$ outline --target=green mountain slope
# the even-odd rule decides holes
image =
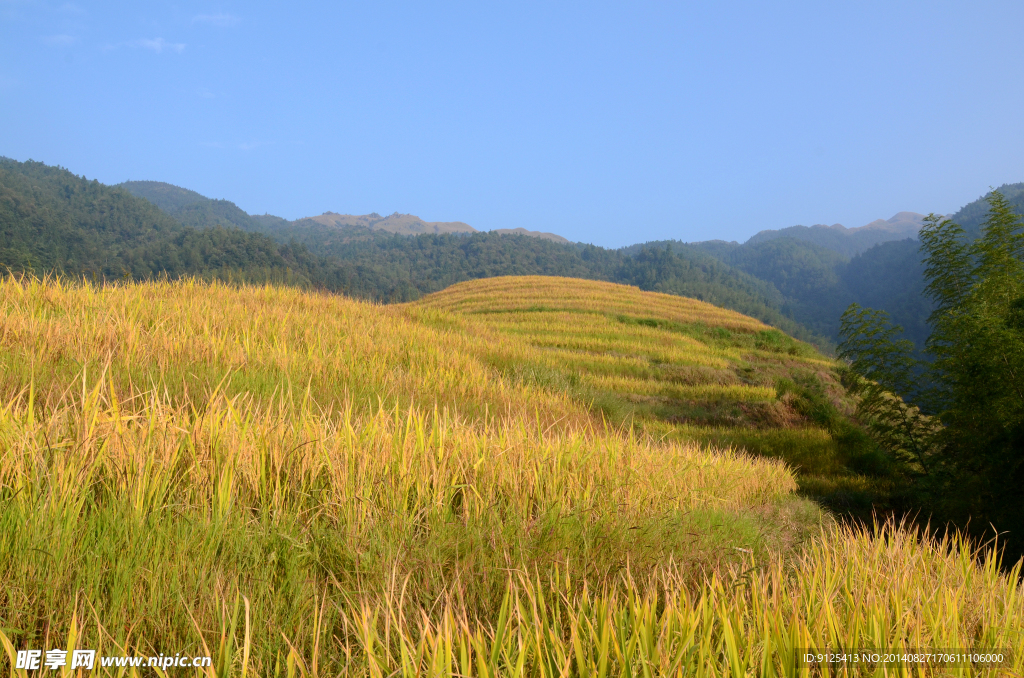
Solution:
[[[265,235],[238,230],[230,220],[212,221],[204,217],[202,228],[194,228],[162,211],[157,206],[120,188],[107,186],[42,163],[0,159],[0,266],[15,272],[28,272],[40,275],[51,272],[109,280],[125,277],[143,279],[161,275],[176,277],[185,275],[256,282],[268,281],[338,289],[344,278],[344,272],[299,246],[280,245]],[[181,193],[163,195],[168,205],[191,192],[178,189]]]
[[[417,236],[385,235],[365,230],[340,232],[304,221],[295,222],[294,228],[277,230],[275,237],[288,237],[309,248],[311,252],[353,265],[360,271],[372,272],[382,286],[375,296],[368,287],[362,291],[368,296],[390,300],[408,301],[464,281],[510,275],[544,275],[581,278],[633,285],[645,290],[692,297],[753,316],[799,338],[827,347],[829,343],[800,325],[780,309],[784,298],[771,286],[696,250],[677,253],[642,246],[628,253],[589,245],[567,244],[519,234],[482,233],[421,235]]]
[[[166,212],[173,213],[190,204],[211,200],[197,192],[167,183],[154,181],[127,181],[117,185],[133,195],[144,198]]]
[[[744,245],[721,241],[711,241],[686,244],[678,241],[658,241],[625,249],[634,254],[641,247],[670,251],[684,257],[700,257],[717,262],[743,276],[749,284],[760,285],[759,290],[770,305],[819,336],[834,337],[838,330],[838,318],[852,300],[841,279],[847,260],[844,256],[814,243],[787,238],[780,238]]]
[[[286,220],[269,215],[258,217],[250,216],[231,201],[211,199],[193,191],[162,182],[150,181],[129,181],[116,185],[135,196],[144,198],[184,225],[199,229],[215,226],[232,227],[253,232],[266,232],[270,226],[279,222],[288,223]]]
[[[887,240],[857,252],[857,239],[888,228],[877,223],[873,226],[842,230],[831,227],[795,227],[778,231],[763,231],[743,244],[713,241],[686,244],[672,241],[647,244],[678,252],[698,250],[774,287],[783,298],[777,305],[785,314],[818,334],[836,339],[841,314],[852,302],[889,312],[895,323],[903,326],[907,337],[921,350],[928,335],[927,319],[932,309],[930,301],[923,296],[923,269],[917,237]],[[980,225],[987,213],[987,195],[963,207],[950,218],[964,227],[969,238],[980,236]],[[1005,185],[999,188],[1017,210],[1024,214],[1024,183]],[[890,235],[913,227],[913,213],[901,213],[905,218],[888,231]]]
[[[11,269],[41,272],[55,270],[77,275],[120,277],[130,268],[134,253],[148,249],[180,229],[179,224],[151,204],[126,193],[74,175],[63,169],[35,162],[20,163],[0,158],[0,262]]]
[[[795,319],[824,336],[835,336],[838,329],[838,318],[852,300],[841,278],[847,259],[843,255],[811,242],[782,238],[723,250],[717,247],[719,258],[756,278],[772,284],[786,298],[786,307]]]
[[[951,219],[962,226],[970,237],[976,238],[980,236],[980,227],[989,212],[986,201],[987,195],[961,208]],[[997,189],[1019,213],[1024,214],[1024,182],[1020,183],[1004,184]]]

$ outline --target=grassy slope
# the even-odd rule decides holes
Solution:
[[[867,440],[849,420],[854,407],[833,372],[836,363],[813,349],[750,317],[694,300],[608,283],[545,277],[510,277],[459,284],[414,303],[411,308],[450,311],[467,319],[464,328],[481,326],[535,350],[482,356],[489,364],[515,380],[573,394],[580,401],[592,405],[614,425],[632,424],[656,437],[738,448],[764,456],[782,459],[797,470],[803,493],[837,511],[851,512],[870,523],[873,509],[889,509],[896,500],[893,475]]]
[[[743,670],[742,663],[782,667],[795,645],[826,646],[836,631],[855,645],[1011,645],[1024,650],[1008,629],[1020,628],[1024,598],[995,568],[980,566],[963,548],[923,544],[902,531],[887,542],[838,531],[816,546],[802,541],[815,511],[792,495],[794,477],[779,463],[603,427],[581,403],[579,393],[621,394],[619,378],[675,389],[662,372],[665,365],[727,371],[752,355],[822,367],[824,360],[751,319],[690,300],[598,283],[545,279],[494,280],[456,287],[412,306],[385,307],[282,288],[160,283],[97,288],[8,280],[0,281],[0,635],[19,647],[62,647],[73,628],[80,646],[142,654],[196,652],[204,638],[217,660],[217,675],[391,675],[506,674],[553,675],[685,666],[700,676]],[[770,388],[741,382],[755,403]]]

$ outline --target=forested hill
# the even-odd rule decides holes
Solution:
[[[161,275],[177,276],[190,275],[257,282],[271,281],[310,286],[338,286],[342,271],[299,247],[280,245],[267,236],[219,226],[196,229],[184,225],[149,202],[120,189],[78,176],[64,169],[30,161],[22,163],[4,158],[0,159],[0,267],[16,272],[55,273],[107,280],[125,277],[143,279]]]
[[[840,317],[850,303],[888,311],[896,323],[903,326],[907,336],[921,349],[928,334],[927,319],[933,307],[924,295],[923,263],[916,237],[882,242],[852,256],[845,253],[854,250],[849,231],[870,232],[859,229],[847,229],[845,234],[837,229],[796,227],[768,232],[772,237],[755,237],[742,244],[720,241],[689,243],[662,241],[627,248],[627,252],[643,247],[667,248],[681,254],[699,251],[773,286],[785,298],[780,307],[786,314],[818,334],[837,338]],[[988,211],[987,195],[962,208],[950,218],[964,227],[969,238],[977,238]],[[1024,213],[1024,187],[1023,183],[1004,185],[999,189],[1019,212]],[[792,235],[814,234],[817,241]]]
[[[328,235],[311,229],[291,234],[315,252],[381,275],[398,276],[411,289],[403,296],[417,298],[410,293],[426,294],[466,280],[509,275],[552,275],[600,280],[637,286],[641,289],[691,297],[753,316],[798,337],[823,345],[828,345],[794,321],[781,310],[786,299],[770,285],[700,252],[675,253],[663,248],[642,248],[630,253],[588,245],[568,244],[517,234],[476,233],[468,235],[448,234],[409,236],[393,235],[331,240]]]
[[[293,222],[271,215],[249,215],[230,201],[209,199],[193,191],[160,182],[128,182],[112,188],[42,163],[0,160],[0,267],[41,273],[52,271],[103,278],[195,275],[243,281],[270,281],[321,288],[385,302],[410,301],[462,281],[505,275],[552,275],[610,281],[703,300],[756,318],[823,347],[837,336],[840,316],[851,302],[888,311],[920,348],[924,342],[931,305],[923,295],[922,265],[916,239],[883,242],[851,257],[840,247],[785,235],[789,228],[744,243],[659,241],[615,250],[520,235],[495,233],[399,235],[356,226],[341,228],[306,218]],[[904,228],[918,216],[908,213],[868,229],[798,229],[852,242],[851,233]],[[953,218],[975,238],[988,209],[984,197],[962,208]],[[999,188],[1018,210],[1024,211],[1024,183]]]
[[[135,196],[144,198],[184,225],[196,228],[207,228],[213,226],[233,227],[248,231],[266,233],[275,226],[290,224],[287,220],[272,215],[254,216],[249,215],[232,202],[225,200],[210,199],[194,191],[162,182],[150,181],[129,181],[116,185]]]
[[[979,237],[981,226],[988,213],[987,196],[974,201],[961,209],[950,218],[962,226],[970,237],[975,238]],[[1012,184],[1004,184],[997,189],[1008,201],[1013,208],[1019,213],[1024,214],[1024,183],[1016,183]]]
[[[141,253],[181,229],[179,224],[147,202],[61,169],[34,162],[21,163],[0,158],[0,263],[14,270],[48,271],[55,270],[76,274],[120,276],[126,267],[131,269]]]
[[[57,167],[0,159],[0,267],[40,274],[51,272],[105,279],[190,275],[240,281],[268,281],[318,288],[386,302],[409,301],[461,281],[503,275],[557,275],[631,284],[643,289],[693,297],[755,317],[801,339],[827,346],[828,341],[810,332],[786,314],[784,297],[772,286],[699,251],[671,252],[664,248],[641,248],[629,253],[592,246],[562,243],[525,235],[488,233],[403,236],[362,229],[337,229],[309,220],[291,222],[269,215],[251,216],[227,200],[210,200],[197,193],[157,182],[135,182],[119,187],[106,186]]]
[[[809,242],[848,257],[857,255],[880,243],[916,238],[926,215],[910,212],[901,212],[887,220],[879,220],[858,228],[846,228],[839,224],[831,226],[818,225],[809,227],[803,226],[795,226],[778,230],[763,230],[751,237],[745,244],[753,245],[775,239],[786,238]]]
[[[909,239],[879,244],[856,256],[849,258],[815,243],[789,238],[780,238],[753,243],[740,244],[718,241],[691,243],[660,241],[634,246],[626,251],[635,252],[642,248],[667,249],[681,256],[692,256],[694,252],[700,253],[751,277],[775,290],[782,300],[775,303],[784,313],[818,335],[837,339],[841,314],[852,302],[888,311],[897,323],[903,325],[909,337],[920,349],[927,335],[927,320],[931,307],[923,292],[922,267],[918,241]]]

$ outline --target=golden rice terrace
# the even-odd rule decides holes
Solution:
[[[752,319],[695,301],[610,284],[553,278],[504,278],[461,284],[410,305],[386,307],[286,288],[166,282],[99,287],[7,277],[0,281],[0,645],[13,666],[18,649],[88,647],[106,655],[210,654],[209,676],[808,676],[798,651],[848,647],[1009,649],[1013,656],[1000,668],[857,670],[852,675],[1017,675],[1024,673],[1024,602],[1018,568],[1007,573],[957,539],[933,540],[893,524],[877,535],[835,525],[806,497],[855,498],[875,477],[855,469],[836,431],[849,412],[825,356]]]

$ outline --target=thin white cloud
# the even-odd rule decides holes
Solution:
[[[196,15],[192,20],[193,23],[201,23],[219,27],[228,27],[236,25],[241,20],[236,16],[224,13],[206,14]]]
[[[165,51],[172,51],[180,53],[185,49],[185,44],[179,43],[172,43],[168,42],[161,37],[151,39],[141,39],[132,43],[133,46],[152,50],[157,53],[161,53]]]
[[[247,151],[255,149],[267,144],[264,142],[260,142],[256,141],[254,142],[247,142],[238,144],[238,149],[243,151]]]
[[[70,46],[78,41],[77,37],[65,34],[58,34],[44,37],[43,40],[46,44],[53,46]]]

